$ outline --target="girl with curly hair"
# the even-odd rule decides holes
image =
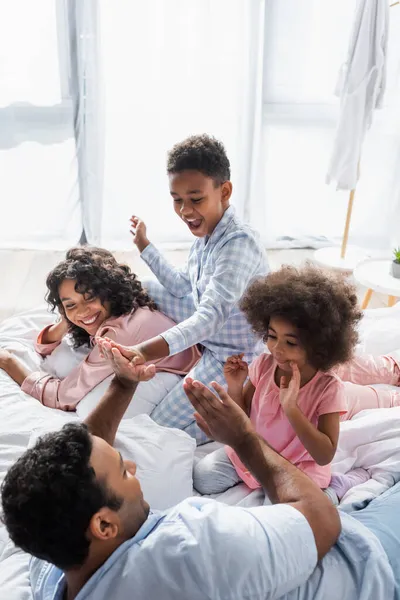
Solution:
[[[340,421],[348,419],[363,409],[400,405],[400,391],[377,388],[365,384],[386,383],[399,386],[400,376],[399,364],[391,357],[352,357],[358,338],[357,327],[362,315],[359,309],[355,288],[343,278],[323,273],[320,269],[309,265],[300,269],[287,266],[252,283],[242,298],[241,307],[254,331],[266,344],[269,352],[258,357],[249,368],[242,355],[231,356],[226,362],[224,372],[229,394],[250,417],[258,433],[276,450],[311,477],[323,489],[329,488],[326,493],[336,502],[353,486],[370,478],[365,469],[356,469],[344,475],[334,475],[331,480],[331,464],[337,448]],[[194,487],[203,494],[222,492],[242,480],[253,490],[260,485],[242,463],[234,451],[228,447],[210,454],[198,462],[194,470]]]
[[[58,347],[67,333],[71,337],[74,349],[85,348],[90,352],[66,377],[61,379],[42,372],[29,373],[23,365],[10,353],[0,361],[0,366],[21,386],[22,390],[40,401],[43,405],[64,410],[75,410],[79,402],[100,383],[113,373],[112,367],[101,355],[95,341],[95,336],[106,336],[123,344],[137,344],[162,333],[176,324],[157,309],[156,305],[146,293],[137,277],[128,266],[119,264],[111,253],[104,249],[92,247],[78,247],[68,251],[66,259],[57,265],[49,274],[46,282],[48,290],[46,299],[53,312],[57,309],[61,319],[56,323],[47,327],[39,333],[35,347],[41,357],[47,357]],[[196,347],[192,347],[173,356],[166,357],[154,362],[156,372],[164,372],[185,375],[195,365],[201,355]]]

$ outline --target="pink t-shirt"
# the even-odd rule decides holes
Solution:
[[[71,371],[67,377],[61,379],[39,372],[33,372],[24,381],[21,387],[23,391],[37,399],[46,406],[63,410],[74,410],[83,397],[106,378],[113,373],[112,367],[107,360],[101,357],[98,347],[94,346],[85,359]],[[152,311],[146,307],[140,307],[133,312],[119,317],[111,317],[102,324],[97,332],[99,336],[108,337],[123,345],[134,346],[163,333],[176,324],[159,310]],[[175,355],[159,359],[154,362],[157,371],[165,371],[182,375],[187,374],[198,361],[201,355],[197,347],[191,347]],[[39,334],[35,347],[37,352],[43,356],[50,355],[60,342],[46,344],[42,343],[43,334],[47,328]]]
[[[275,381],[274,377],[277,366],[272,356],[268,354],[263,354],[250,365],[249,376],[255,390],[251,406],[250,418],[258,434],[262,436],[276,451],[308,475],[322,489],[329,485],[331,477],[331,470],[330,465],[319,466],[304,447],[294,431],[281,406],[280,399],[280,390]],[[314,377],[300,389],[298,400],[298,407],[311,423],[317,427],[319,415],[338,412],[342,414],[347,412],[347,408],[342,381],[332,372],[322,372],[318,371]],[[232,448],[226,447],[227,454],[241,479],[252,489],[260,487],[259,483],[250,473],[240,460]]]

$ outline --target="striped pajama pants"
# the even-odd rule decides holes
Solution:
[[[207,442],[208,438],[199,428],[194,419],[194,409],[183,390],[183,379],[174,387],[152,412],[150,416],[157,423],[164,426],[177,428],[183,430],[196,439],[198,445]],[[196,310],[191,295],[179,298],[169,293],[158,281],[147,279],[142,283],[161,311],[177,323],[181,322],[193,315]],[[222,385],[226,384],[223,373],[224,363],[205,347],[200,360],[188,375],[208,386],[211,381],[215,381]]]

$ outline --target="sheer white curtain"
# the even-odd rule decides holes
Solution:
[[[101,75],[98,0],[63,0],[65,9],[67,9],[68,39],[67,47],[70,64],[70,88],[74,111],[74,126],[78,165],[79,193],[82,212],[82,220],[83,230],[82,241],[90,240],[92,244],[99,245],[101,235],[104,143],[103,129],[104,118],[103,101],[103,88]]]
[[[0,247],[66,247],[77,242],[84,226],[88,241],[114,248],[131,247],[128,219],[135,212],[147,222],[151,239],[176,245],[190,241],[192,237],[172,211],[165,171],[166,153],[173,144],[190,134],[208,132],[223,140],[231,160],[234,189],[233,201],[240,215],[259,229],[268,247],[312,245],[317,246],[341,240],[349,194],[324,185],[337,119],[338,101],[333,94],[339,68],[345,57],[356,0],[167,0],[147,0],[143,2],[99,0],[0,0]],[[370,247],[385,247],[400,243],[400,110],[400,5],[390,10],[389,66],[384,110],[377,112],[364,147],[350,234],[353,243]]]
[[[343,232],[349,192],[338,192],[324,183],[332,147],[337,119],[338,100],[333,94],[340,66],[345,58],[356,1],[296,0],[268,0],[266,15],[266,37],[264,91],[265,194],[263,203],[253,203],[251,209],[252,221],[262,232],[269,247],[310,245],[317,247],[330,241],[339,242]],[[400,193],[398,176],[400,164],[400,88],[399,84],[400,62],[400,5],[390,9],[389,62],[384,110],[375,112],[373,126],[367,134],[361,161],[361,175],[356,194],[350,234],[351,241],[362,246],[385,249],[400,241]]]
[[[148,223],[151,239],[176,244],[190,240],[190,235],[171,210],[165,171],[166,152],[176,142],[193,133],[207,131],[225,142],[231,160],[235,192],[233,201],[242,217],[259,229],[268,247],[319,245],[340,241],[343,232],[348,194],[327,186],[325,180],[338,115],[338,100],[333,94],[340,66],[345,59],[356,0],[301,0],[267,0],[149,0],[145,3],[133,3],[128,0],[113,3],[103,0],[101,7],[102,62],[105,87],[105,160],[103,204],[98,209],[101,213],[101,239],[103,244],[115,247],[130,246],[128,219],[132,213],[138,214]],[[399,234],[400,191],[397,176],[400,152],[399,70],[400,44],[400,6],[391,9],[391,33],[389,45],[388,83],[384,109],[377,114],[364,146],[351,230],[351,242],[370,247],[387,248]]]
[[[173,213],[165,170],[167,150],[190,134],[208,132],[224,141],[231,161],[234,187],[233,202],[242,216],[249,217],[248,198],[259,191],[262,177],[260,146],[262,99],[264,20],[264,0],[148,0],[141,2],[103,0],[100,4],[102,64],[105,93],[105,165],[102,213],[101,243],[110,247],[131,247],[128,218],[134,213],[139,215],[148,223],[149,236],[156,241],[177,244],[191,240],[190,234]]]
[[[65,247],[77,242],[81,233],[81,209],[78,195],[72,108],[68,87],[68,58],[59,33],[65,26],[62,0],[41,0],[37,3],[30,0],[0,0],[0,199],[1,207],[0,230],[0,247]]]

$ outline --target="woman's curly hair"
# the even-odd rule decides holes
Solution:
[[[76,280],[75,291],[81,294],[89,294],[100,299],[101,303],[110,302],[110,316],[115,317],[130,313],[140,307],[147,307],[152,310],[157,309],[156,305],[142,287],[141,283],[128,265],[119,264],[110,251],[101,248],[93,247],[77,247],[69,250],[66,255],[66,259],[57,265],[49,274],[46,281],[48,292],[45,299],[54,313],[56,307],[63,316],[67,318],[59,294],[59,287],[65,279]],[[83,329],[67,320],[69,324],[69,332],[72,337],[75,349],[90,344],[90,335]]]
[[[239,305],[255,333],[265,339],[267,335],[271,317],[281,317],[297,328],[300,341],[306,352],[308,361],[316,369],[326,371],[351,359],[358,337],[357,327],[363,313],[359,310],[355,287],[346,281],[343,277],[324,273],[317,267],[308,264],[304,267],[284,266],[277,271],[256,280],[248,287]]]

